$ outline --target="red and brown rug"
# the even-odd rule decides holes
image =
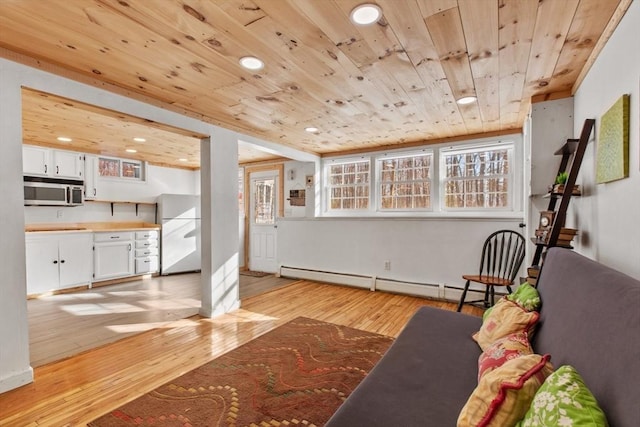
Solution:
[[[351,328],[306,318],[297,318],[204,365],[89,423],[90,427],[123,426],[178,426],[182,427],[223,426],[322,426],[377,362],[392,343],[392,338]]]

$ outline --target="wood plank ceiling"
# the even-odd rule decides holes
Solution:
[[[372,26],[353,25],[348,14],[364,0],[13,0],[0,2],[0,54],[14,54],[50,65],[64,74],[146,100],[152,100],[165,107],[240,132],[321,155],[432,142],[467,136],[502,134],[520,130],[533,97],[569,96],[599,51],[595,48],[612,32],[632,0],[376,0],[384,16]],[[51,138],[51,122],[37,106],[25,117],[25,138],[36,141]],[[181,143],[176,136],[155,152],[154,162],[176,166],[183,150],[174,146],[194,143],[190,135]],[[263,70],[249,72],[238,64],[240,58],[249,54],[265,62]],[[473,95],[478,100],[468,105],[457,105],[457,98]],[[106,141],[85,136],[86,143],[98,147]],[[192,158],[191,148],[184,148],[184,157]],[[304,132],[309,125],[319,129],[315,133]],[[46,96],[34,94],[42,103]]]

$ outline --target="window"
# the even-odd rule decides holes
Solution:
[[[384,210],[431,210],[431,187],[432,153],[414,155],[405,155],[401,157],[380,158],[377,163],[379,182],[378,188],[379,194],[379,209]]]
[[[275,224],[275,199],[276,195],[275,188],[276,180],[274,178],[255,179],[254,196],[255,200],[254,209],[254,220],[255,224],[268,225]]]
[[[463,218],[474,217],[520,217],[522,213],[523,167],[522,136],[513,135],[506,139],[478,139],[455,144],[433,144],[418,148],[361,154],[357,157],[329,158],[323,161],[324,190],[322,194],[324,210],[327,216],[432,217],[450,216]]]
[[[239,168],[238,173],[238,209],[240,218],[245,216],[244,188],[244,168]]]
[[[490,147],[479,147],[463,150],[441,150],[441,161],[442,209],[468,209],[472,210],[489,209],[506,209],[511,207],[510,187],[512,184],[511,165],[513,154],[513,144]]]
[[[103,157],[99,157],[98,168],[100,177],[115,178],[119,178],[136,181],[144,181],[144,164],[142,161]]]
[[[354,210],[365,210],[369,208],[370,170],[370,161],[368,160],[329,164],[326,168],[328,209],[345,211]]]

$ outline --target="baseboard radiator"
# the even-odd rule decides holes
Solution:
[[[453,287],[442,284],[421,283],[371,276],[315,270],[286,266],[280,266],[280,276],[291,278],[344,285],[376,291],[382,291],[423,297],[456,301],[460,299],[462,292],[462,288]],[[480,299],[484,296],[483,292],[470,289],[467,294],[467,300],[473,300]],[[496,299],[503,295],[496,292]]]

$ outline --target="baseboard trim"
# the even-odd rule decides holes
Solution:
[[[28,384],[34,382],[34,373],[33,368],[29,366],[28,369],[16,374],[0,379],[0,394],[5,392]]]

